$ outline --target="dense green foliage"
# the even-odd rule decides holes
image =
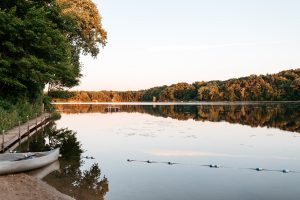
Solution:
[[[55,2],[50,0],[46,1],[23,1],[25,0],[7,1],[3,0],[0,4],[0,68],[0,96],[14,96],[27,97],[34,100],[42,91],[47,83],[54,83],[57,85],[70,87],[76,85],[80,76],[79,71],[79,67],[73,57],[75,57],[72,46],[65,34],[67,32],[72,32],[71,23],[64,19],[60,14]]]
[[[0,100],[0,130],[7,130],[11,128],[15,125],[18,124],[19,121],[23,123],[27,121],[27,115],[29,119],[35,117],[41,113],[42,111],[42,103],[41,101],[37,101],[34,103],[30,103],[26,101],[19,101],[15,104],[12,104],[7,101]]]
[[[74,97],[76,94],[76,92],[71,92],[63,90],[51,90],[53,91],[49,91],[47,95],[51,98],[54,98],[67,99]]]
[[[289,70],[283,71],[279,73],[270,75],[261,75],[259,76],[253,75],[246,77],[236,79],[232,79],[225,81],[219,81],[201,82],[195,84],[198,89],[198,100],[203,101],[275,101],[300,100],[300,69],[296,69],[294,70]]]
[[[89,27],[89,29],[81,30],[76,19],[69,14],[65,14],[55,0],[0,0],[0,98],[1,128],[11,127],[16,121],[23,121],[25,115],[34,116],[37,110],[42,110],[35,105],[42,105],[43,91],[47,84],[50,89],[57,88],[71,87],[77,85],[81,76],[80,72],[81,66],[79,61],[79,57],[82,52],[86,54],[89,53],[95,57],[98,53],[99,45],[104,45],[106,41],[106,32],[102,27],[100,15]],[[89,40],[85,37],[90,33],[94,36],[93,27],[97,25],[98,31],[102,31],[98,40]],[[84,12],[88,13],[93,2],[89,1],[90,7],[82,8]],[[94,7],[94,13],[97,13],[97,9]],[[87,4],[82,0],[83,5]],[[9,123],[5,122],[10,119]],[[93,22],[91,20],[86,22]]]
[[[294,70],[287,70],[276,74],[256,76],[256,75],[223,81],[196,82],[192,84],[184,83],[180,83],[169,86],[156,87],[147,90],[119,92],[113,91],[101,91],[97,92],[93,91],[80,91],[76,92],[76,95],[66,100],[62,99],[58,96],[53,96],[55,101],[87,102],[118,102],[122,101],[124,102],[153,101],[153,100],[162,102],[171,101],[289,101],[300,100],[300,69],[296,69]],[[73,91],[71,95],[75,95]]]

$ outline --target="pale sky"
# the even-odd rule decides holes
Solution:
[[[103,18],[103,24],[108,33],[108,43],[96,60],[88,56],[80,58],[83,65],[83,76],[80,86],[72,88],[76,90],[132,90],[145,89],[156,86],[165,85],[181,82],[191,83],[196,81],[221,80],[254,74],[276,73],[282,70],[300,67],[300,0],[294,0],[152,0],[94,0],[98,7]]]

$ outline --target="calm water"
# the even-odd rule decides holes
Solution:
[[[271,200],[281,199],[298,200],[300,195],[300,104],[296,103],[280,104],[222,105],[112,105],[120,108],[120,112],[109,113],[107,109],[108,105],[56,105],[56,109],[61,113],[61,118],[57,121],[43,133],[31,139],[30,148],[37,150],[48,146],[62,145],[63,157],[60,161],[61,171],[49,174],[44,180],[63,192],[80,199],[137,200],[164,199],[168,200],[197,199],[228,199],[232,200],[249,199]],[[222,165],[220,168],[210,168],[210,164]],[[256,167],[262,167],[265,171],[255,171]],[[291,173],[281,173],[282,169],[288,169]],[[96,159],[88,159],[83,156],[91,156]],[[69,130],[59,130],[66,127]],[[136,161],[128,162],[127,159]]]

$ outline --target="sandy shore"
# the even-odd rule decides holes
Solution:
[[[72,200],[74,199],[70,197],[61,193],[51,186],[44,182],[34,177],[30,176],[26,174],[16,174],[14,175],[0,176],[0,199],[11,200],[35,200],[39,199],[48,200]]]

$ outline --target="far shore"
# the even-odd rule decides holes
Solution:
[[[55,105],[57,104],[74,105],[78,104],[87,105],[93,104],[98,105],[241,105],[270,104],[275,104],[294,103],[300,103],[300,101],[228,101],[204,102],[194,101],[196,102],[63,102],[55,101],[50,103]]]

